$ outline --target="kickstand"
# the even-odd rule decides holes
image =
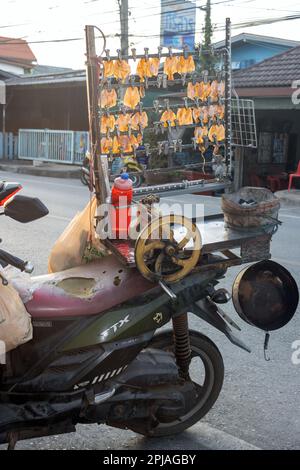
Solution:
[[[18,441],[18,434],[13,432],[12,432],[8,434],[8,443],[7,450],[15,450],[16,445]]]

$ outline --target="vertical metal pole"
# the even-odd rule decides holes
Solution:
[[[5,137],[6,137],[6,104],[3,104],[2,118],[3,120],[2,127],[3,145],[3,159],[7,158],[6,157]]]
[[[95,180],[95,191],[98,205],[104,204],[108,196],[105,181],[105,176],[101,162],[101,135],[99,118],[98,114],[99,92],[99,68],[96,53],[94,26],[85,26],[86,36],[87,58],[87,90],[88,108],[90,132],[90,144],[93,161],[94,174]]]
[[[231,22],[230,18],[226,18],[226,36],[225,45],[226,49],[225,58],[225,113],[226,119],[225,142],[225,153],[227,169],[229,175],[231,175],[232,169],[232,120],[231,111],[232,102],[231,104],[232,96],[232,68],[231,59],[232,55],[231,46]]]
[[[121,47],[122,55],[128,56],[128,52],[129,46],[128,44],[129,40],[128,36],[129,32],[128,19],[129,15],[128,6],[128,0],[120,0],[120,13],[121,35]]]

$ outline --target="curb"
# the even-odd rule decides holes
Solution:
[[[59,170],[48,168],[33,167],[21,166],[0,165],[0,171],[16,173],[17,174],[22,174],[36,176],[49,177],[67,179],[78,179],[80,176],[80,168],[73,170]]]
[[[275,193],[275,195],[283,205],[297,207],[297,206],[300,207],[300,191],[299,191],[296,193],[290,192],[292,193],[286,193],[286,191],[282,192],[279,192]]]

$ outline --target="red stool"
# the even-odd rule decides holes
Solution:
[[[290,190],[292,186],[293,177],[294,178],[300,178],[300,162],[299,160],[297,168],[296,173],[290,174],[289,177],[289,183],[288,190],[290,193]]]

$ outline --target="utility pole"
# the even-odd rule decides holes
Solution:
[[[123,56],[128,54],[129,46],[128,42],[129,26],[128,27],[129,19],[129,11],[128,0],[118,0],[119,10],[120,14],[121,36],[121,51]]]
[[[205,6],[204,8],[206,13],[205,14],[205,18],[204,37],[204,47],[208,49],[209,48],[211,47],[211,43],[213,31],[211,17],[211,0],[207,0],[206,8]]]

